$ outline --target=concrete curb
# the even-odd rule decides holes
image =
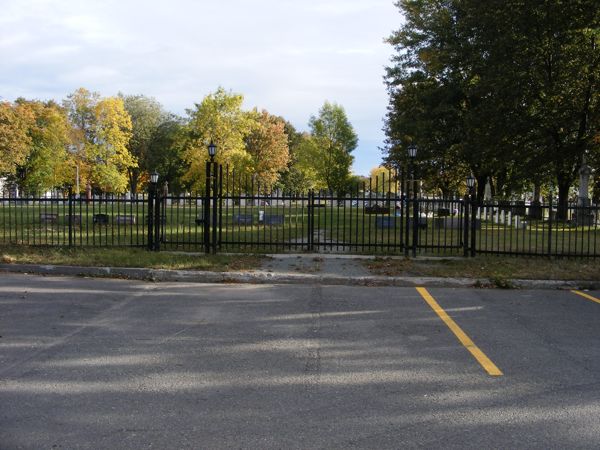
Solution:
[[[63,276],[106,277],[163,282],[222,283],[273,284],[311,284],[365,286],[386,286],[409,287],[419,286],[465,288],[470,287],[491,288],[499,286],[491,280],[485,279],[428,277],[397,277],[379,276],[347,277],[336,275],[323,275],[288,273],[274,273],[262,271],[234,272],[222,272],[131,268],[95,267],[48,265],[11,264],[0,264],[0,272]],[[600,281],[526,280],[514,280],[507,280],[502,287],[524,289],[600,289]]]

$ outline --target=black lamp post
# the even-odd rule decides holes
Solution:
[[[469,174],[466,180],[466,184],[468,189],[467,195],[465,199],[465,221],[464,256],[468,256],[467,242],[469,241],[468,236],[469,224],[471,229],[470,244],[470,256],[475,256],[476,226],[476,212],[474,196],[474,190],[476,179],[473,174]],[[470,222],[469,220],[469,208],[471,212]]]
[[[206,161],[206,182],[204,216],[204,229],[205,251],[206,253],[210,253],[211,249],[210,236],[210,221],[211,217],[210,213],[211,191],[211,182],[212,180],[213,214],[212,214],[213,240],[212,247],[214,252],[216,252],[216,225],[217,219],[216,196],[217,189],[216,164],[214,160],[217,151],[217,147],[212,140],[207,147],[208,155],[210,159]]]
[[[413,230],[412,255],[416,258],[416,249],[418,238],[418,212],[417,195],[415,181],[414,160],[417,154],[417,147],[412,144],[408,146],[407,151],[409,158],[409,174],[413,183],[407,183],[407,187],[406,206],[407,204],[406,213],[406,234],[405,239],[406,243],[405,250],[405,255],[408,256],[408,250],[410,222],[409,214],[410,206],[410,189],[409,185],[412,184],[413,196],[413,222],[412,226]]]
[[[155,200],[157,195],[157,186],[159,175],[155,170],[150,176],[150,186],[148,202],[148,250],[155,250],[155,238],[158,242],[158,233],[154,234],[155,204],[158,209],[158,204]]]
[[[466,180],[466,183],[469,190],[469,194],[472,195],[473,193],[473,189],[475,185],[476,180],[473,174],[469,174]]]
[[[210,157],[210,161],[213,162],[216,154],[216,146],[213,142],[212,139],[207,148],[208,148],[208,153]]]

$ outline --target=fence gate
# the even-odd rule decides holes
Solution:
[[[423,253],[434,254],[471,254],[474,249],[469,215],[463,199],[440,200],[416,197],[408,181],[402,186],[397,179],[383,180],[382,185],[370,183],[357,186],[355,190],[341,195],[326,191],[286,192],[262,185],[256,178],[230,171],[214,162],[207,162],[203,195],[173,196],[155,189],[150,190],[148,209],[148,248],[155,250],[161,249],[203,251],[207,253],[228,252],[261,252],[265,253],[298,252],[364,254],[392,254],[412,256]]]

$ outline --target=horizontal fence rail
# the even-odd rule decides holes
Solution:
[[[236,173],[211,162],[207,164],[206,191],[196,195],[177,195],[152,190],[147,194],[82,198],[76,195],[32,196],[18,197],[5,195],[0,197],[0,244],[87,247],[146,247],[153,250],[272,253],[309,252],[415,256],[420,255],[452,256],[485,254],[543,256],[600,257],[599,207],[571,205],[560,215],[554,205],[504,201],[476,203],[469,198],[438,199],[415,195],[415,182],[395,174],[365,183],[342,195],[326,191],[290,192],[264,187],[255,178]]]

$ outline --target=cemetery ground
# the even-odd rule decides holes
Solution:
[[[327,207],[315,208],[312,223],[306,205],[270,206],[226,206],[219,210],[220,224],[218,234],[221,252],[239,253],[244,252],[272,253],[302,251],[308,246],[310,233],[315,244],[335,252],[387,255],[400,255],[404,253],[402,246],[405,239],[412,245],[412,233],[407,234],[404,219],[393,215],[370,214],[360,205],[352,208],[334,207],[331,201]],[[144,202],[132,203],[111,203],[107,201],[98,204],[80,203],[71,211],[64,202],[56,204],[14,205],[10,203],[0,210],[0,243],[59,246],[100,247],[144,247],[147,241],[148,215]],[[490,214],[491,208],[483,208],[476,232],[475,246],[478,252],[531,255],[569,255],[594,256],[600,254],[600,230],[597,223],[575,226],[573,221],[553,222],[551,229],[547,220],[525,221],[522,217],[506,213]],[[182,205],[171,205],[163,210],[160,244],[162,250],[199,252],[203,250],[204,228],[202,210],[196,202]],[[430,256],[460,256],[463,252],[462,217],[438,217],[430,209],[420,220],[418,239],[419,254]]]
[[[0,293],[0,449],[75,448],[325,448],[596,448],[600,438],[600,339],[596,329],[600,312],[600,291],[519,290],[287,285],[153,283],[141,281],[1,274]]]

